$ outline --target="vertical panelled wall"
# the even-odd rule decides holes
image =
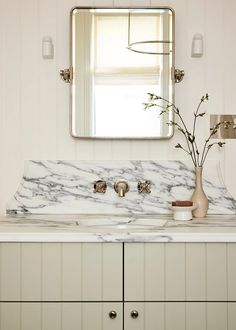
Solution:
[[[182,141],[178,135],[168,141],[90,141],[74,139],[69,135],[69,86],[61,82],[58,71],[69,66],[69,11],[75,5],[94,6],[154,6],[168,5],[174,8],[176,13],[176,66],[187,71],[184,81],[176,87],[176,102],[183,112],[188,121],[192,120],[192,112],[200,96],[207,91],[210,95],[210,101],[207,108],[209,113],[236,113],[235,83],[236,69],[235,63],[236,53],[236,45],[233,40],[236,23],[234,16],[236,9],[236,2],[232,0],[113,0],[0,0],[0,142],[0,213],[4,213],[6,202],[16,189],[21,177],[24,159],[81,159],[98,160],[111,159],[184,159],[185,155],[173,148],[177,141]],[[230,141],[223,152],[218,150],[211,153],[211,158],[221,160],[224,176],[230,190],[236,198],[235,177],[232,172],[236,164],[236,157],[234,153],[236,141]],[[204,36],[205,52],[203,58],[191,58],[191,43],[193,34],[201,32]],[[41,54],[41,45],[42,37],[47,35],[53,37],[55,56],[53,60],[43,60]],[[201,137],[207,134],[209,125],[207,120],[198,127]]]

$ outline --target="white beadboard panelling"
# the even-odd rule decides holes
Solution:
[[[45,159],[56,159],[57,155],[56,153],[57,141],[57,123],[56,119],[57,113],[57,103],[56,84],[58,77],[58,72],[56,67],[57,49],[57,37],[56,39],[57,31],[57,18],[55,14],[57,1],[55,0],[43,0],[37,1],[38,5],[38,13],[39,25],[38,38],[36,38],[38,47],[37,50],[37,56],[40,73],[40,77],[37,77],[39,86],[38,95],[39,99],[38,110],[38,123],[39,127],[35,134],[37,134],[39,141],[39,150],[40,158]],[[52,39],[54,48],[54,59],[42,59],[42,38],[49,35]]]
[[[224,60],[223,64],[224,72],[223,80],[224,88],[224,92],[225,112],[235,113],[236,109],[235,88],[235,82],[236,68],[234,64],[236,55],[236,49],[235,45],[232,41],[234,37],[235,33],[236,25],[236,21],[234,15],[231,13],[235,13],[236,7],[236,2],[232,0],[229,0],[228,3],[223,2],[223,9],[222,7],[224,29],[223,30],[223,43],[224,55],[227,60]]]
[[[58,72],[62,69],[68,68],[70,63],[69,54],[69,29],[70,31],[69,22],[70,9],[78,4],[78,2],[74,0],[57,0],[56,2],[57,4],[55,9],[56,21],[56,40],[55,45],[56,74],[56,99],[55,118],[57,131],[56,134],[56,140],[57,144],[56,149],[56,159],[76,159],[76,140],[70,136],[70,116],[69,112],[70,106],[70,91],[69,84],[64,83],[61,79]]]
[[[92,140],[78,139],[76,142],[76,159],[85,160],[91,159],[92,161],[94,158],[94,141]]]
[[[146,140],[142,141],[138,141],[132,140],[131,142],[130,159],[133,160],[145,160],[149,159],[149,149],[148,151],[149,142]]]
[[[98,159],[108,160],[112,159],[112,141],[108,140],[94,140],[94,159],[100,160]]]
[[[2,121],[1,126],[1,137],[2,141],[0,155],[1,153],[1,167],[0,182],[1,204],[2,208],[1,213],[5,213],[5,208],[6,202],[11,194],[14,192],[19,182],[23,166],[21,150],[22,146],[21,123],[22,118],[20,105],[21,103],[21,93],[20,89],[21,83],[21,74],[20,70],[21,64],[21,18],[21,2],[13,0],[2,0],[2,8],[1,17],[3,30],[1,42],[2,44],[2,57],[3,62],[1,66],[4,69],[1,72],[1,79],[3,82],[3,88],[2,113],[1,117]]]
[[[128,160],[130,156],[131,142],[129,141],[119,140],[116,140],[112,141],[112,160]]]
[[[232,41],[236,23],[234,16],[236,4],[234,0],[217,1],[211,0],[181,0],[177,1],[169,0],[80,0],[21,0],[1,0],[0,53],[0,69],[1,73],[0,96],[0,213],[4,214],[6,202],[15,191],[22,173],[23,162],[26,158],[79,159],[184,159],[186,155],[173,148],[177,141],[181,141],[179,134],[169,141],[85,141],[72,138],[69,132],[69,86],[63,83],[59,76],[59,70],[69,66],[69,12],[72,7],[77,5],[92,6],[170,6],[174,8],[176,13],[176,67],[185,69],[186,73],[184,81],[176,87],[176,102],[190,124],[194,105],[203,92],[209,92],[210,100],[207,106],[208,113],[235,112],[234,86],[236,45]],[[233,173],[235,167],[228,165],[235,162],[235,141],[231,141],[227,147],[225,160],[224,154],[217,151],[211,153],[210,158],[215,159],[221,159],[223,166],[225,162],[226,181],[232,194],[236,196],[236,186]],[[190,54],[192,34],[200,31],[204,37],[204,57],[197,59],[191,58]],[[55,58],[51,60],[41,60],[41,41],[43,35],[52,35],[55,48]],[[202,138],[208,130],[208,121],[204,119],[198,129]]]
[[[205,19],[205,31],[203,35],[204,41],[204,56],[206,60],[206,69],[205,73],[206,85],[206,90],[209,94],[210,100],[208,108],[208,113],[225,113],[224,102],[224,92],[225,88],[224,73],[224,58],[225,54],[224,43],[224,14],[225,1],[221,0],[216,1],[212,0],[206,0],[205,3],[205,7],[206,13],[211,12],[211,19]],[[217,30],[217,38],[212,37]],[[219,65],[220,62],[223,65]]]
[[[20,9],[21,27],[20,34],[21,42],[20,49],[21,53],[20,60],[20,87],[19,85],[20,93],[21,121],[21,134],[22,138],[21,142],[22,154],[23,159],[29,159],[30,157],[37,158],[39,157],[39,108],[39,66],[40,46],[38,38],[39,36],[39,15],[38,0],[22,0]],[[30,29],[31,33],[27,33]]]

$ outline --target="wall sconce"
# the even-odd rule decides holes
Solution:
[[[203,35],[198,33],[193,36],[192,45],[192,57],[202,57],[203,55]]]
[[[54,50],[53,41],[51,37],[49,36],[44,36],[42,40],[42,55],[43,59],[53,59],[54,57]]]

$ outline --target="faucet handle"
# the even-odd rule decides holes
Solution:
[[[94,182],[94,193],[103,193],[104,195],[105,191],[106,193],[107,185],[106,181],[102,180],[96,180],[98,181]]]
[[[151,182],[150,180],[147,180],[143,181],[139,181],[137,186],[139,194],[140,193],[151,193]]]

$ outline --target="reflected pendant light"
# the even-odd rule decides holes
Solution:
[[[128,16],[128,44],[127,49],[134,52],[143,54],[154,55],[169,55],[172,51],[170,48],[172,41],[168,40],[144,40],[132,41],[131,38],[131,28],[132,22],[131,11],[129,11]],[[136,15],[132,15],[133,17]]]

